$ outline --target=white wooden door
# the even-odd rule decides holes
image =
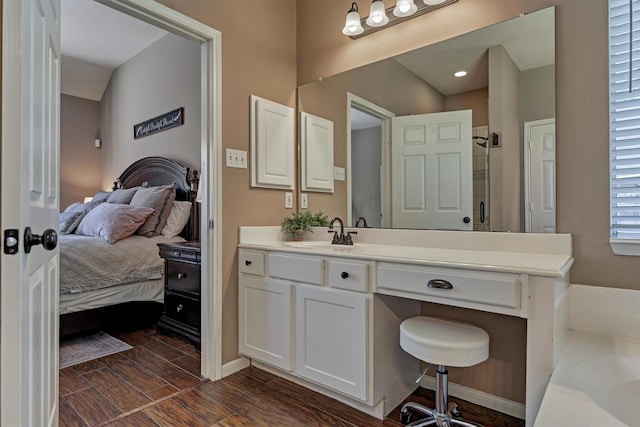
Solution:
[[[471,110],[395,117],[392,120],[392,222],[394,228],[473,230],[472,171],[472,120]]]
[[[525,123],[525,207],[525,231],[540,233],[556,233],[556,195],[555,191],[556,185],[555,150],[556,143],[555,130],[555,119],[547,119]]]
[[[239,327],[240,353],[258,360],[288,371],[292,370],[291,346],[292,326],[292,284],[274,280],[266,280],[240,275],[239,282]]]
[[[2,98],[2,199],[1,217],[3,237],[8,230],[16,230],[18,239],[17,253],[6,254],[7,242],[4,238],[1,259],[1,392],[2,399],[0,424],[4,426],[56,426],[58,422],[58,249],[45,250],[42,245],[34,246],[28,254],[24,246],[25,227],[31,227],[33,233],[40,235],[47,229],[55,230],[58,226],[59,148],[59,39],[60,28],[58,0],[3,1]],[[49,235],[48,243],[53,247],[53,236]]]
[[[309,285],[296,285],[296,371],[298,375],[363,401],[367,401],[367,296]]]

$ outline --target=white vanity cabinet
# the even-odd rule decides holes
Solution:
[[[420,370],[420,362],[399,347],[399,329],[403,320],[418,315],[429,315],[430,308],[425,302],[526,319],[526,341],[524,402],[507,400],[490,376],[497,368],[489,366],[479,374],[489,373],[485,386],[496,395],[454,384],[457,397],[525,419],[526,427],[532,427],[549,379],[559,355],[568,325],[568,298],[569,270],[573,262],[570,235],[523,233],[471,233],[450,231],[359,229],[356,243],[349,247],[332,245],[330,241],[282,242],[280,227],[241,227],[239,250],[241,302],[241,353],[252,358],[252,363],[381,419],[397,406],[417,387],[415,380]],[[326,230],[318,230],[317,236],[327,237]],[[497,326],[489,334],[503,333]]]
[[[240,353],[252,358],[353,397],[363,400],[367,399],[366,376],[366,359],[368,295],[324,287],[325,268],[330,262],[323,258],[303,255],[241,250],[239,254],[239,322]],[[347,265],[337,264],[336,268],[343,267],[340,272],[345,278],[340,277],[343,287],[347,287],[365,277],[361,271],[368,266],[356,263]]]
[[[292,316],[292,284],[286,282],[262,277],[264,270],[264,254],[250,251],[241,251],[240,257],[239,304],[239,350],[241,354],[260,360],[271,365],[288,371],[292,371],[292,335],[293,331]]]
[[[366,380],[367,366],[367,318],[369,299],[367,295],[348,292],[322,287],[298,284],[296,288],[295,344],[296,354],[296,373],[302,377],[326,386],[363,401],[367,400],[367,384]]]

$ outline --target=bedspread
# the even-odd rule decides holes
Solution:
[[[157,243],[184,240],[183,238],[167,239],[161,236],[151,238],[135,235],[111,244],[102,238],[71,234],[59,236],[60,248],[60,295],[82,292],[133,283],[146,280],[163,278],[164,263],[159,254]]]

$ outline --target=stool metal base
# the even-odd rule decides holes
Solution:
[[[405,425],[408,427],[420,427],[434,425],[441,427],[459,426],[466,427],[482,427],[481,425],[455,418],[453,414],[456,416],[461,416],[455,403],[448,403],[448,372],[445,366],[439,365],[436,371],[435,409],[431,409],[423,405],[413,402],[409,402],[404,405],[401,410],[401,421],[404,422],[410,421],[411,417],[410,409],[423,414],[426,418],[418,420]]]

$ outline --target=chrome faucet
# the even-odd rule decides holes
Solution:
[[[357,229],[359,226],[360,222],[362,222],[362,226],[365,228],[369,227],[368,226],[367,222],[365,218],[361,216],[356,219],[355,226]]]
[[[352,234],[358,234],[354,231],[348,232],[345,237],[344,230],[344,222],[338,217],[334,217],[331,221],[329,225],[329,233],[333,232],[334,234],[332,241],[332,244],[341,245],[353,245]],[[334,231],[334,222],[338,222],[340,227],[340,231]]]

